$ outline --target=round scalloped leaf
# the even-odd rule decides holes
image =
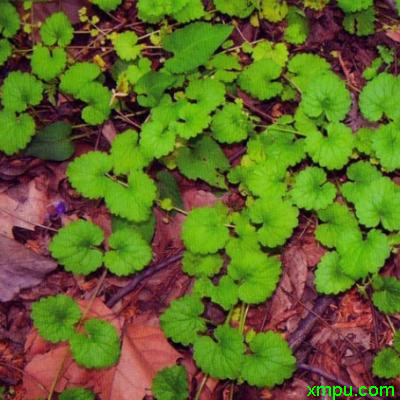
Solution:
[[[283,89],[283,85],[279,82],[274,81],[279,78],[282,72],[282,67],[275,62],[269,59],[263,59],[252,63],[239,75],[238,82],[240,88],[251,95],[260,100],[267,100],[279,95]]]
[[[373,361],[372,370],[374,375],[383,378],[389,379],[398,377],[400,374],[400,356],[396,351],[391,348],[386,348],[378,352]]]
[[[338,238],[342,235],[344,231],[353,230],[358,228],[358,224],[355,217],[345,205],[335,202],[324,209],[318,211],[318,216],[320,220],[324,222],[324,223],[318,225],[315,231],[315,236],[324,246],[331,247],[336,247]]]
[[[61,91],[71,94],[77,98],[82,87],[98,78],[101,73],[101,69],[97,64],[86,62],[81,62],[73,65],[68,69],[62,77],[60,81],[60,87]]]
[[[148,175],[140,171],[134,171],[129,174],[127,187],[115,182],[109,182],[108,189],[105,194],[105,202],[111,212],[112,213],[133,222],[143,222],[149,219],[153,203],[156,198],[157,190],[155,183]]]
[[[182,239],[187,249],[194,253],[206,254],[216,252],[224,247],[229,237],[229,230],[225,225],[227,222],[227,210],[225,206],[218,204],[216,207],[210,207],[196,208],[189,213],[184,222],[182,228]]]
[[[275,43],[267,40],[263,40],[257,44],[252,51],[252,57],[254,61],[258,61],[264,59],[268,59],[273,61],[281,67],[285,67],[287,62],[289,53],[287,47],[285,43]]]
[[[211,129],[214,137],[218,142],[232,144],[230,143],[240,142],[246,139],[253,130],[253,125],[250,120],[248,115],[240,104],[230,103],[225,105],[222,109],[216,112],[212,120]]]
[[[151,242],[153,238],[155,229],[156,221],[155,215],[151,214],[147,220],[140,223],[134,223],[123,218],[112,216],[112,231],[115,232],[119,230],[129,229],[134,231],[140,234],[143,239],[148,243],[152,243]]]
[[[271,22],[279,22],[283,20],[286,16],[288,12],[288,6],[286,1],[276,0],[261,0],[261,8],[262,16],[266,19]]]
[[[66,65],[67,59],[67,55],[64,49],[60,48],[55,48],[51,50],[50,49],[39,44],[39,45],[34,46],[31,61],[32,72],[36,74],[36,75],[43,80],[48,81],[60,75],[64,69]]]
[[[283,200],[278,197],[257,199],[249,208],[249,213],[251,221],[256,224],[260,224],[261,226],[257,231],[258,239],[262,245],[272,248],[278,246],[283,245],[288,238],[292,235],[293,229],[298,225],[298,216],[299,212],[297,208],[292,206],[289,202]]]
[[[189,251],[185,251],[182,261],[182,267],[183,271],[187,274],[198,278],[203,277],[211,277],[217,274],[220,270],[223,264],[223,258],[218,254],[206,254],[208,255],[195,254]]]
[[[17,10],[10,2],[6,1],[2,1],[0,4],[0,32],[4,37],[8,38],[12,38],[18,31],[20,27],[20,20],[19,15]]]
[[[241,373],[241,377],[251,385],[259,387],[272,387],[281,383],[292,376],[296,368],[296,359],[293,355],[292,351],[287,342],[279,333],[268,331],[269,332],[256,334],[252,339],[249,344],[252,354],[245,355]]]
[[[8,74],[3,83],[2,90],[2,105],[10,111],[23,112],[30,106],[38,105],[42,101],[43,95],[43,84],[31,74],[18,71],[13,71]]]
[[[216,341],[207,336],[198,337],[194,344],[194,358],[198,367],[205,373],[210,375],[215,378],[220,379],[236,379],[239,377],[244,357],[245,347],[243,341],[243,337],[239,330],[233,328],[226,324],[218,326],[215,330],[214,334]]]
[[[238,0],[234,1],[230,0],[213,0],[216,8],[219,12],[226,14],[230,16],[236,16],[240,18],[245,18],[249,16],[253,12],[254,8],[253,4],[247,0]]]
[[[400,88],[400,80],[399,78],[387,73],[381,73],[365,85],[360,94],[359,99],[359,107],[364,117],[371,121],[379,121],[384,115],[391,119],[396,119],[400,117],[400,109],[398,106],[398,95]]]
[[[308,210],[317,210],[325,208],[334,201],[336,194],[336,189],[334,185],[327,181],[327,177],[325,172],[323,169],[315,167],[308,167],[299,173],[295,179],[295,183],[291,191],[291,196],[295,204],[299,207]]]
[[[196,79],[190,82],[187,88],[185,93],[187,98],[191,100],[195,100],[205,111],[210,112],[216,109],[217,107],[225,102],[225,86],[220,82],[214,79],[209,78],[205,79]]]
[[[156,23],[160,22],[165,15],[171,12],[171,2],[166,2],[163,0],[151,0],[153,1],[145,0],[138,0],[137,4],[138,12],[139,19],[145,22],[152,23]],[[187,1],[185,0],[178,0],[173,3],[177,10],[181,9]]]
[[[139,55],[142,47],[139,45],[137,45],[138,38],[134,31],[126,31],[125,32],[119,33],[116,36],[113,40],[113,44],[117,54],[122,60],[129,61],[136,59]]]
[[[4,65],[12,53],[12,47],[10,42],[6,39],[0,39],[0,66]]]
[[[306,41],[309,34],[310,29],[308,20],[303,11],[299,7],[290,6],[289,11],[287,17],[287,21],[288,25],[284,33],[284,40],[292,44],[298,45],[302,44]]]
[[[67,175],[72,186],[76,190],[84,196],[90,199],[95,199],[103,197],[109,191],[110,179],[105,176],[112,170],[113,165],[111,157],[104,153],[99,151],[91,151],[76,158],[69,165],[67,171]]]
[[[368,162],[364,161],[360,161],[350,165],[347,169],[347,177],[352,181],[344,183],[341,187],[341,191],[345,198],[350,202],[355,203],[366,196],[369,196],[369,192],[371,184],[378,179],[382,178],[382,174],[378,170],[377,168]]]
[[[40,29],[40,35],[42,40],[44,44],[48,46],[57,45],[63,47],[68,46],[71,42],[73,38],[74,31],[70,21],[66,14],[62,12],[55,12],[45,20]]]
[[[76,274],[86,275],[98,269],[103,264],[103,252],[96,247],[101,245],[104,239],[104,234],[101,228],[88,221],[82,220],[78,220],[70,223],[66,226],[60,229],[53,238],[49,246],[52,255],[60,264],[64,266],[66,270]]]
[[[346,291],[354,285],[355,279],[346,275],[340,267],[340,255],[336,252],[327,252],[321,259],[315,272],[315,284],[318,292],[324,294],[337,294]]]
[[[356,204],[356,214],[361,224],[362,224],[369,228],[376,227],[380,224],[386,229],[390,231],[396,231],[400,229],[400,210],[399,206],[400,202],[400,191],[397,185],[387,178],[381,178],[371,183],[366,191],[364,196],[360,197]]]
[[[204,311],[204,306],[200,298],[194,295],[187,295],[176,300],[172,301],[168,309],[161,315],[160,320],[161,326],[166,336],[176,343],[180,343],[184,345],[192,344],[195,340],[198,333],[204,332],[206,329],[206,321],[200,316]]]
[[[378,230],[370,230],[365,240],[363,240],[361,233],[355,229],[354,231],[344,232],[338,239],[337,246],[337,250],[340,256],[340,267],[347,275],[356,279],[364,278],[369,274],[377,273],[384,264],[386,259],[390,256],[391,251],[388,238],[385,234]]]
[[[119,276],[125,276],[141,270],[152,260],[152,251],[150,245],[142,238],[140,234],[130,229],[124,229],[113,233],[109,238],[108,242],[111,249],[104,254],[104,264],[111,272]]]
[[[376,157],[379,159],[380,163],[387,171],[391,172],[397,169],[400,169],[400,155],[398,151],[400,144],[400,128],[399,123],[388,123],[390,124],[380,126],[371,137],[372,145],[372,149],[375,153]]]
[[[182,23],[186,23],[195,20],[199,19],[205,15],[204,6],[202,0],[189,0],[191,1],[186,1],[186,3],[183,7],[172,13],[173,18],[178,22]],[[175,5],[176,0],[172,3]]]
[[[59,400],[93,400],[96,398],[95,397],[94,393],[87,389],[83,388],[68,388],[63,391],[59,396]]]
[[[81,312],[79,307],[71,297],[61,294],[44,298],[43,298],[33,303],[32,308],[32,314],[31,314],[34,325],[38,330],[39,334],[45,339],[53,343],[67,340],[71,338],[74,333],[75,324],[78,323],[81,317]]]
[[[373,290],[372,300],[375,306],[383,313],[388,314],[392,314],[400,312],[400,281],[393,277],[375,276],[373,279],[372,284],[374,291]]]
[[[138,133],[131,129],[129,129],[117,135],[114,139],[111,146],[110,154],[113,164],[113,170],[116,175],[127,174],[134,169],[142,170],[146,166],[149,164],[148,158],[143,155],[138,144]]]
[[[352,154],[354,143],[354,138],[351,129],[342,123],[330,123],[326,126],[327,136],[318,131],[310,131],[305,140],[305,149],[315,163],[330,170],[340,169],[346,165]]]
[[[69,339],[72,355],[78,365],[88,368],[106,368],[116,364],[120,356],[120,343],[118,333],[116,329],[113,325],[106,321],[95,318],[92,318],[84,323],[84,331],[81,333],[76,333]]]
[[[274,292],[278,283],[281,272],[281,264],[276,258],[267,256],[263,253],[259,251],[248,252],[241,260],[237,258],[232,260],[228,268],[228,275],[239,285],[238,292],[239,299],[248,304],[258,304],[267,300]]]
[[[0,137],[0,151],[4,152],[7,155],[11,155],[26,147],[35,133],[35,121],[29,114],[25,113],[17,115],[15,112],[5,109],[0,112],[0,127],[1,132]]]
[[[338,0],[338,6],[346,13],[353,13],[368,9],[369,7],[373,6],[373,0]]]
[[[333,73],[326,73],[318,76],[314,76],[313,80],[302,95],[301,107],[305,114],[314,118],[325,115],[328,120],[334,122],[339,122],[345,118],[350,109],[351,103],[351,99],[350,94],[346,87],[345,83],[337,76]]]
[[[90,0],[90,2],[96,5],[102,10],[106,12],[108,12],[116,10],[118,6],[122,3],[122,0]]]
[[[165,368],[158,372],[154,378],[153,378],[151,390],[153,394],[157,400],[187,400],[189,397],[189,392],[188,375],[184,366],[178,365],[174,366]]]
[[[101,124],[106,121],[110,114],[111,110],[110,106],[111,98],[111,92],[104,86],[97,82],[91,82],[86,84],[80,89],[78,98],[88,104],[82,111],[82,119],[90,125],[97,125]]]

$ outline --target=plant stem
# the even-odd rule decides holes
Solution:
[[[229,394],[229,400],[233,400],[234,396],[235,383],[234,385],[233,381],[230,385]]]
[[[243,333],[244,329],[245,323],[249,309],[249,305],[245,303],[242,303],[240,316],[239,327],[240,332]]]
[[[205,375],[202,381],[197,390],[196,395],[195,394],[194,400],[199,400],[204,387],[208,379],[209,375],[207,375],[209,374]]]

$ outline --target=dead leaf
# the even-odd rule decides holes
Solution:
[[[46,176],[39,176],[30,181],[27,185],[23,184],[15,186],[0,194],[0,218],[1,222],[0,229],[0,235],[13,238],[12,228],[16,226],[30,230],[34,230],[36,224],[42,224],[46,216],[48,201],[47,188],[48,182]]]
[[[21,289],[29,288],[39,284],[45,275],[57,268],[57,264],[52,260],[27,249],[22,245],[14,240],[9,239],[0,235],[0,252],[1,256],[0,263],[0,301],[6,302],[11,300],[19,293]]]
[[[386,36],[387,36],[391,39],[396,42],[400,42],[400,30],[390,30],[386,31]]]

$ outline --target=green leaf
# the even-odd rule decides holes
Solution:
[[[38,330],[39,334],[45,339],[53,343],[68,340],[74,333],[74,327],[76,323],[78,323],[81,317],[81,310],[71,297],[61,294],[58,295],[47,297],[33,303],[32,308],[32,318],[34,325]]]
[[[220,45],[225,41],[232,31],[232,27],[227,25],[217,24],[213,24],[202,22],[195,22],[177,30],[163,39],[163,47],[168,51],[174,53],[174,56],[165,62],[165,67],[173,73],[181,73],[190,71],[207,62],[211,56]]]
[[[92,151],[75,158],[69,165],[67,171],[67,175],[72,186],[75,189],[84,196],[90,199],[95,199],[103,197],[109,191],[110,179],[105,176],[112,170],[113,165],[111,157],[104,153],[99,151]]]
[[[66,14],[62,12],[55,12],[45,20],[40,29],[40,35],[42,40],[44,44],[48,46],[57,45],[63,47],[68,46],[71,42],[73,38],[74,31],[70,21]]]
[[[252,57],[254,61],[258,61],[263,59],[267,59],[273,61],[277,64],[283,68],[287,62],[289,53],[287,47],[285,43],[275,43],[267,40],[263,40],[256,45],[252,51]]]
[[[0,32],[3,36],[7,38],[13,38],[18,31],[20,27],[20,20],[19,15],[15,7],[11,3],[7,1],[2,1],[4,2],[0,2]]]
[[[211,277],[215,275],[219,272],[222,267],[223,263],[223,258],[218,254],[205,254],[207,255],[196,254],[186,250],[183,257],[182,262],[182,268],[185,273],[192,276],[199,278],[204,277]]]
[[[141,270],[152,260],[152,251],[150,245],[144,240],[140,234],[130,229],[126,229],[124,230],[119,230],[110,236],[108,242],[111,249],[104,254],[104,264],[111,272],[119,276],[126,276]]]
[[[72,128],[70,124],[60,121],[49,125],[44,128],[35,136],[25,152],[26,155],[33,156],[44,160],[59,161],[63,161],[69,158],[74,154],[75,148],[70,138]]]
[[[202,0],[190,0],[183,6],[184,7],[171,14],[176,21],[183,23],[186,23],[194,20],[199,19],[205,15],[204,6]]]
[[[104,239],[104,234],[100,227],[90,222],[83,220],[78,220],[70,223],[66,226],[60,229],[53,238],[49,246],[52,255],[60,264],[64,266],[66,270],[74,273],[86,275],[98,269],[103,264],[103,252],[96,247],[101,245]]]
[[[286,16],[288,12],[288,6],[285,0],[261,0],[261,10],[262,16],[271,22],[279,22],[283,20]]]
[[[132,170],[141,170],[150,163],[149,162],[148,158],[144,156],[138,144],[138,133],[132,129],[128,129],[115,137],[112,143],[110,153],[113,165],[113,170],[116,175],[127,174]]]
[[[138,38],[135,32],[131,31],[126,31],[117,34],[115,38],[113,38],[113,44],[116,52],[119,57],[123,60],[130,61],[136,59],[139,55],[142,47],[139,45],[137,45]]]
[[[354,285],[355,279],[345,274],[340,265],[340,255],[336,252],[327,252],[321,259],[315,272],[315,283],[317,291],[324,294],[337,294],[346,291]]]
[[[330,0],[304,0],[304,3],[305,7],[311,8],[311,9],[319,11],[323,10],[325,6],[329,3]]]
[[[375,31],[375,10],[373,6],[368,9],[358,12],[346,14],[343,21],[343,26],[347,32],[361,36],[365,36],[373,34]]]
[[[287,21],[288,25],[284,33],[284,39],[289,43],[297,45],[303,44],[307,39],[310,30],[308,20],[303,11],[297,7],[290,6],[287,17]]]
[[[92,318],[84,323],[84,331],[81,333],[75,333],[70,339],[71,350],[73,357],[77,364],[86,368],[95,368],[95,369],[111,367],[112,365],[116,364],[120,356],[120,343],[118,334],[116,329],[113,325],[106,321],[95,318]]]
[[[326,173],[321,168],[313,167],[308,167],[300,172],[295,179],[295,183],[291,191],[291,195],[294,202],[299,208],[303,208],[307,210],[317,210],[325,208],[334,201],[336,194],[336,189],[334,185],[327,180]]]
[[[228,275],[237,283],[239,287],[238,291],[239,299],[248,304],[258,304],[267,300],[274,292],[277,286],[281,272],[281,264],[276,258],[267,256],[263,253],[259,251],[247,252],[246,256],[241,259],[233,259],[228,267]]]
[[[179,0],[173,3],[171,2],[166,2],[163,0],[138,0],[137,5],[139,19],[145,22],[153,23],[157,23],[161,21],[164,16],[172,11],[172,4],[174,4],[177,10],[182,8],[186,2],[186,0]]]
[[[12,47],[10,42],[6,39],[0,39],[0,66],[4,65],[8,59],[12,54]]]
[[[373,0],[338,0],[338,6],[346,13],[352,13],[360,11],[365,10],[370,7],[373,6]]]
[[[390,256],[391,250],[387,236],[378,230],[370,230],[364,241],[359,231],[344,232],[338,239],[337,246],[337,250],[340,256],[340,266],[347,275],[356,279],[364,278],[370,273],[372,274],[377,273],[384,264],[386,259]]]
[[[214,334],[216,341],[206,336],[198,337],[194,344],[194,358],[198,366],[204,373],[208,374],[217,379],[235,379],[239,377],[244,357],[245,348],[242,335],[237,329],[231,328],[228,324],[218,326],[215,330]]]
[[[86,62],[77,63],[70,67],[65,73],[62,77],[60,83],[60,89],[64,92],[71,94],[77,98],[81,89],[87,85],[85,84],[92,82],[98,78],[101,73],[101,69],[97,64]]]
[[[356,203],[356,213],[360,223],[370,228],[378,226],[380,223],[386,229],[390,231],[396,231],[400,229],[400,210],[399,206],[400,202],[400,191],[397,185],[393,183],[390,179],[385,178],[381,178],[370,184],[369,189],[365,191],[365,196],[362,196]]]
[[[59,400],[93,400],[95,399],[95,395],[89,390],[82,388],[68,388],[63,391],[59,396]]]
[[[181,237],[187,249],[194,253],[206,254],[209,253],[214,253],[224,247],[229,237],[229,230],[225,225],[227,222],[227,208],[219,203],[217,206],[211,207],[196,208],[189,213],[183,224]]]
[[[31,61],[32,72],[36,74],[40,78],[45,81],[49,81],[60,75],[64,69],[66,65],[67,59],[67,55],[64,49],[60,48],[55,48],[52,50],[39,44],[39,45],[34,46]]]
[[[324,222],[324,223],[318,225],[315,231],[315,236],[324,246],[331,247],[336,247],[338,239],[343,232],[356,229],[359,227],[355,217],[345,205],[335,202],[326,208],[318,211],[318,216],[320,220]]]
[[[356,150],[360,153],[363,153],[370,156],[373,154],[372,145],[372,141],[374,134],[375,136],[375,132],[373,129],[365,128],[361,128],[356,132],[355,139],[355,146]]]
[[[288,202],[276,197],[257,199],[249,208],[249,214],[252,222],[262,225],[257,231],[258,239],[262,245],[273,248],[284,244],[288,238],[292,235],[293,229],[297,226],[299,213],[297,208],[293,206]]]
[[[400,312],[400,281],[393,277],[375,276],[372,282],[373,290],[372,300],[375,306],[382,312],[386,314],[392,314]]]
[[[344,119],[349,111],[350,110],[351,102],[350,94],[346,87],[344,82],[337,76],[333,73],[326,73],[314,78],[302,96],[301,107],[305,114],[314,118],[324,115],[329,121],[338,122]]]
[[[194,289],[196,293],[197,293],[203,297],[209,297],[213,303],[217,304],[227,311],[233,308],[237,304],[238,300],[238,288],[234,281],[233,281],[231,277],[224,275],[219,281],[217,285],[213,285],[211,281],[207,279],[201,279],[196,281]]]
[[[17,71],[13,71],[8,74],[3,83],[2,90],[2,105],[9,111],[13,111],[20,112],[25,111],[28,107],[37,105],[42,101],[43,95],[43,87],[42,83],[30,74]]]
[[[400,111],[398,107],[397,95],[400,89],[400,80],[399,78],[387,73],[382,73],[366,84],[362,90],[359,97],[359,107],[364,117],[371,121],[379,121],[384,115],[391,119],[398,119],[400,116]]]
[[[222,109],[216,112],[212,120],[211,129],[216,140],[222,143],[228,143],[228,144],[244,141],[253,130],[253,125],[250,120],[248,115],[239,104],[230,103],[225,105]]]
[[[230,16],[236,16],[240,18],[245,18],[249,16],[253,12],[254,8],[253,4],[247,0],[238,0],[234,1],[228,0],[213,0],[216,8],[219,12],[226,14]]]
[[[296,360],[287,342],[280,334],[270,331],[256,334],[250,342],[249,345],[252,354],[245,356],[241,374],[242,378],[250,384],[259,387],[272,387],[281,383],[292,376],[296,368]]]
[[[154,234],[156,222],[155,214],[151,214],[148,220],[144,221],[140,223],[134,223],[125,219],[116,216],[112,216],[112,231],[116,232],[120,230],[127,230],[125,229],[132,230],[140,234],[143,239],[148,243],[152,241]]]
[[[376,356],[373,361],[372,370],[373,374],[379,377],[389,379],[398,377],[400,374],[400,357],[397,352],[390,348],[385,348],[379,352]]]
[[[207,136],[204,136],[193,144],[191,147],[183,147],[179,150],[176,162],[181,173],[188,178],[194,180],[201,179],[213,186],[221,188],[226,188],[224,177],[221,172],[227,171],[230,167],[229,161],[217,143]]]
[[[381,164],[387,171],[391,172],[395,170],[400,168],[400,156],[397,150],[400,144],[400,138],[399,123],[392,123],[394,122],[384,125],[382,125],[376,130],[374,135],[371,137],[372,143],[372,148],[375,153]]]
[[[326,126],[327,136],[318,131],[310,131],[305,139],[305,148],[308,153],[314,162],[330,170],[340,169],[347,164],[352,154],[354,143],[354,138],[351,129],[342,123],[330,123]]]
[[[180,365],[176,365],[171,367],[165,368],[158,372],[153,379],[151,389],[153,394],[157,400],[187,400],[189,397],[189,391],[188,376],[185,367]]]
[[[153,180],[146,174],[140,171],[133,171],[129,174],[127,187],[115,182],[109,182],[105,196],[105,200],[106,204],[112,213],[116,215],[127,219],[127,220],[139,223],[148,220],[150,216],[152,206],[157,194],[157,189]]]
[[[25,148],[30,141],[32,136],[35,134],[35,121],[29,114],[25,113],[17,115],[15,112],[4,109],[0,111],[0,127],[1,132],[0,137],[0,150],[4,152],[7,155],[11,155]]]
[[[122,3],[122,0],[90,0],[90,2],[96,5],[102,10],[106,12],[108,12],[116,10],[118,6]]]
[[[239,75],[238,82],[240,88],[251,95],[260,100],[267,100],[279,95],[282,91],[283,87],[281,83],[276,81],[280,76],[282,72],[282,68],[274,61],[267,59],[262,59],[262,60],[254,62],[249,66]]]
[[[225,86],[220,82],[214,79],[209,78],[207,79],[196,79],[190,82],[187,88],[185,93],[187,98],[191,100],[195,100],[198,105],[206,112],[208,113],[215,110],[219,106],[225,102]]]
[[[204,306],[199,297],[194,295],[187,295],[172,302],[167,310],[161,315],[160,320],[161,326],[166,336],[175,342],[185,345],[191,344],[195,341],[197,334],[206,330],[206,324],[203,318],[200,317],[204,310]]]
[[[109,116],[111,111],[110,107],[111,99],[111,92],[104,86],[97,82],[91,82],[85,84],[79,91],[78,98],[88,104],[82,111],[82,119],[90,125],[97,125],[101,124],[106,121]]]
[[[59,400],[93,400],[95,399],[95,395],[89,390],[82,388],[68,388],[63,391],[59,396]]]
[[[158,105],[166,89],[173,85],[176,79],[174,76],[161,72],[151,71],[143,75],[136,83],[134,87],[135,92],[139,95],[138,98],[138,102],[141,106],[146,107],[154,107]]]
[[[157,184],[160,195],[159,197],[161,200],[166,199],[170,199],[173,206],[183,209],[184,205],[181,196],[178,184],[174,176],[170,172],[166,171],[159,171],[157,174]]]

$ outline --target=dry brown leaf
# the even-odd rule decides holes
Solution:
[[[48,182],[46,176],[39,176],[30,181],[27,185],[23,184],[18,185],[11,188],[5,192],[0,194],[0,235],[13,238],[12,230],[13,226],[16,226],[31,230],[34,230],[36,224],[42,224],[46,215],[48,203],[48,197],[47,192]]]
[[[19,293],[21,289],[29,288],[39,284],[45,275],[57,268],[57,264],[52,260],[27,249],[22,245],[14,240],[0,236],[0,301],[10,301]]]

